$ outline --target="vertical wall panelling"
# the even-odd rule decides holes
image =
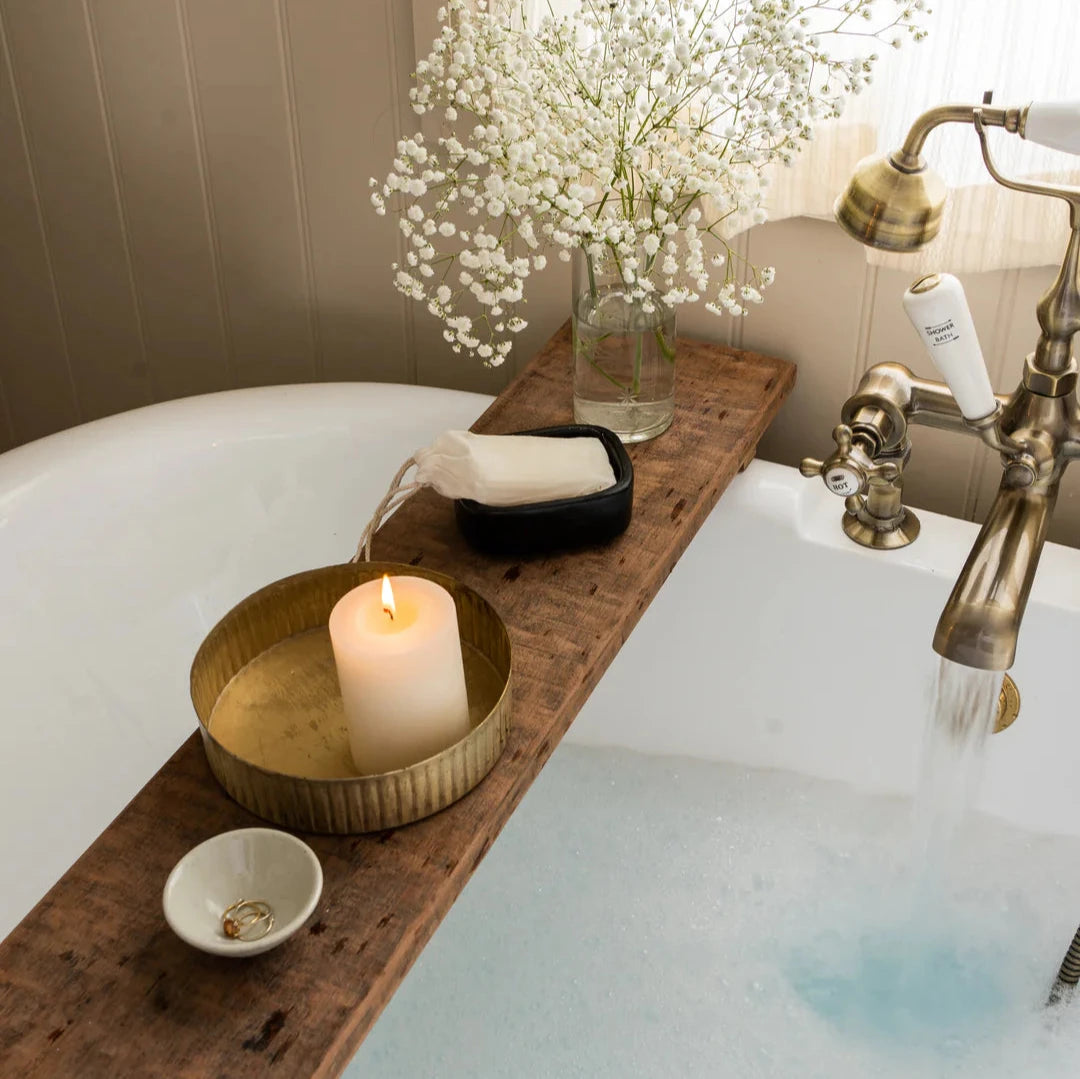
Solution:
[[[736,237],[733,246],[739,258],[742,262],[741,277],[745,280],[746,274],[746,264],[751,261],[751,247],[754,230],[750,229],[743,232]],[[744,347],[745,320],[742,316],[737,319],[731,320],[730,339],[731,346],[737,348]],[[768,259],[762,259],[761,266],[770,264]]]
[[[13,423],[2,381],[0,381],[0,453],[12,448],[16,443]]]
[[[414,338],[416,354],[417,380],[420,384],[454,388],[481,393],[496,394],[508,383],[514,372],[514,363],[505,363],[498,367],[486,367],[481,359],[468,357],[464,353],[454,354],[442,336],[443,324],[428,312],[423,304],[410,301],[414,310],[409,315],[414,321]],[[568,316],[568,306],[564,306],[555,321],[545,323],[556,328]]]
[[[824,457],[832,445],[830,433],[839,421],[839,407],[850,391],[853,358],[858,352],[861,307],[866,277],[863,251],[833,224],[802,218],[763,225],[751,231],[749,253],[754,264],[776,266],[776,277],[762,305],[753,307],[741,326],[742,347],[791,359],[799,364],[795,389],[761,443],[761,457],[795,465],[805,455]]]
[[[420,132],[423,124],[410,105],[410,89],[413,84],[417,57],[415,46],[414,12],[415,4],[385,0],[388,35],[387,52],[390,62],[389,86],[394,150],[405,134]],[[399,300],[404,303],[404,328],[407,371],[410,383],[420,382],[417,338],[415,322],[417,308],[414,303],[400,295]],[[406,239],[399,231],[396,238],[399,262],[405,260]]]
[[[82,418],[87,419],[147,403],[150,399],[148,371],[143,351],[108,136],[85,9],[80,0],[54,0],[46,5],[29,0],[5,0],[3,11],[9,51],[27,139]]]
[[[304,168],[299,135],[290,32],[285,11],[285,0],[277,0],[277,19],[279,50],[283,84],[285,91],[294,196],[300,240],[300,254],[306,289],[309,337],[311,341],[313,371],[317,379],[322,371],[319,328],[317,316],[311,240]]]
[[[116,157],[117,171],[154,397],[160,400],[226,388],[232,384],[202,183],[194,117],[191,109],[181,27],[174,0],[93,0],[90,10]]]
[[[726,314],[718,316],[705,310],[704,303],[709,297],[704,297],[698,303],[682,305],[677,314],[677,332],[679,336],[692,337],[716,342],[731,347],[736,347],[735,342],[742,330],[741,321]],[[736,236],[730,241],[739,258],[746,259],[749,255],[750,233],[746,231]],[[716,290],[720,288],[721,276],[719,280],[714,278]]]
[[[442,336],[443,324],[432,316],[422,304],[407,300],[407,318],[411,321],[416,362],[416,380],[423,384],[445,386],[496,394],[507,382],[513,373],[513,363],[506,363],[496,368],[485,367],[481,360],[454,353]],[[427,141],[432,142],[444,131],[442,115],[429,114],[417,119],[408,102],[408,90],[412,86],[416,60],[427,56],[441,28],[436,14],[442,0],[413,0],[411,7],[400,0],[385,0],[388,7],[401,8],[410,7],[413,53],[407,58],[399,51],[398,92],[402,105],[400,116],[413,127],[402,130],[419,129]],[[542,324],[557,327],[568,315],[565,297],[558,315],[551,313],[546,303],[542,303]],[[375,175],[384,175],[390,164],[389,159],[379,161]],[[463,214],[458,224],[468,219]]]
[[[224,345],[227,371],[227,384],[231,389],[239,385],[231,320],[225,284],[217,216],[209,180],[206,143],[201,101],[199,96],[185,0],[175,0],[177,25],[179,29],[190,120],[193,132],[198,172],[198,190],[204,210],[205,230],[209,243],[209,252],[213,274],[214,292]]]
[[[4,162],[0,172],[0,381],[2,385],[9,442],[17,444],[77,424],[81,418],[69,363],[54,274],[44,235],[40,203],[12,70],[4,19],[4,7],[0,3],[0,161]]]
[[[116,140],[108,103],[104,91],[98,43],[90,0],[82,0],[86,31],[89,46],[93,77],[100,108],[101,122],[104,134],[109,170],[117,212],[117,223],[124,256],[123,263],[131,296],[134,325],[138,338],[139,366],[145,373],[148,396],[153,399],[152,379],[147,357],[145,334],[139,296],[136,288],[124,194],[117,163]]]
[[[853,393],[865,370],[872,363],[869,359],[875,306],[877,297],[878,266],[865,265],[861,303],[860,307],[857,346],[853,359],[851,377],[851,390]]]
[[[677,331],[679,336],[692,337],[716,342],[731,347],[740,347],[739,343],[743,329],[743,319],[727,315],[717,316],[704,310],[704,299],[698,303],[682,305],[677,314]],[[745,262],[749,257],[752,230],[747,230],[735,236],[729,241],[733,250],[740,283],[745,280]],[[756,308],[751,308],[751,320],[762,317],[762,313]],[[766,293],[766,307],[769,301]],[[715,287],[719,288],[720,280]]]
[[[437,12],[443,5],[444,0],[411,0],[414,55],[417,59],[426,57],[431,50],[432,44],[441,31],[440,23],[437,17]]]
[[[263,0],[186,0],[185,13],[200,112],[208,182],[213,208],[238,383],[248,385],[310,380],[315,376],[308,289],[296,203],[296,191],[277,7]]]
[[[677,311],[677,336],[712,341],[730,347],[737,321],[726,314],[718,316],[705,310],[703,301],[692,304],[684,304]],[[676,380],[676,392],[678,387]]]
[[[542,271],[533,271],[525,283],[524,300],[517,305],[515,313],[529,324],[513,338],[513,346],[508,362],[514,372],[521,370],[555,332],[571,315],[572,277],[570,265],[559,260],[555,250],[546,251],[547,263]],[[528,248],[522,242],[520,254],[525,255]],[[567,401],[567,416],[572,405]]]
[[[15,432],[11,413],[3,383],[2,375],[0,375],[0,454],[11,448],[16,444]]]
[[[1009,340],[1011,324],[1017,313],[1016,304],[1020,273],[1016,270],[1008,270],[1002,274],[998,306],[990,337],[981,336],[989,377],[995,392],[1010,393],[1021,377],[1019,358],[1010,355]],[[1001,469],[998,455],[986,448],[973,454],[961,515],[970,520],[983,520],[990,498],[979,496],[985,484],[989,484],[988,493],[991,498],[1000,483]]]
[[[392,161],[395,142],[392,60],[387,48],[390,35],[384,3],[357,4],[351,0],[334,0],[314,5],[304,0],[289,0],[284,9],[303,182],[321,360],[321,377],[333,380],[368,379],[409,382],[403,298],[391,286],[390,264],[399,258],[396,230],[389,218],[377,217],[369,202],[368,177]]]

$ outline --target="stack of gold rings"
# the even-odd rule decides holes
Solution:
[[[226,938],[248,942],[257,940],[267,935],[274,925],[274,914],[269,904],[262,900],[251,900],[241,899],[227,907],[222,916],[222,928]]]

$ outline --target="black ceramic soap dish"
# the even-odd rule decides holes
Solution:
[[[631,520],[633,497],[633,466],[623,444],[611,430],[595,425],[562,425],[512,433],[551,437],[597,437],[605,447],[615,476],[615,484],[601,491],[577,497],[505,507],[488,506],[469,499],[455,500],[455,514],[459,529],[472,546],[488,554],[501,555],[525,555],[606,543],[624,532]]]

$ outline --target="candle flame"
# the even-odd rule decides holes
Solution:
[[[388,614],[392,621],[395,617],[396,607],[393,592],[391,585],[389,576],[384,573],[382,585],[382,603],[384,611]]]

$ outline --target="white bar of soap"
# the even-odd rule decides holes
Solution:
[[[416,481],[430,486],[448,498],[468,498],[488,506],[510,506],[582,496],[603,490],[615,484],[615,475],[606,449],[599,439],[592,437],[567,438],[523,435],[481,435],[466,431],[446,431],[428,447],[414,453],[418,468]]]

